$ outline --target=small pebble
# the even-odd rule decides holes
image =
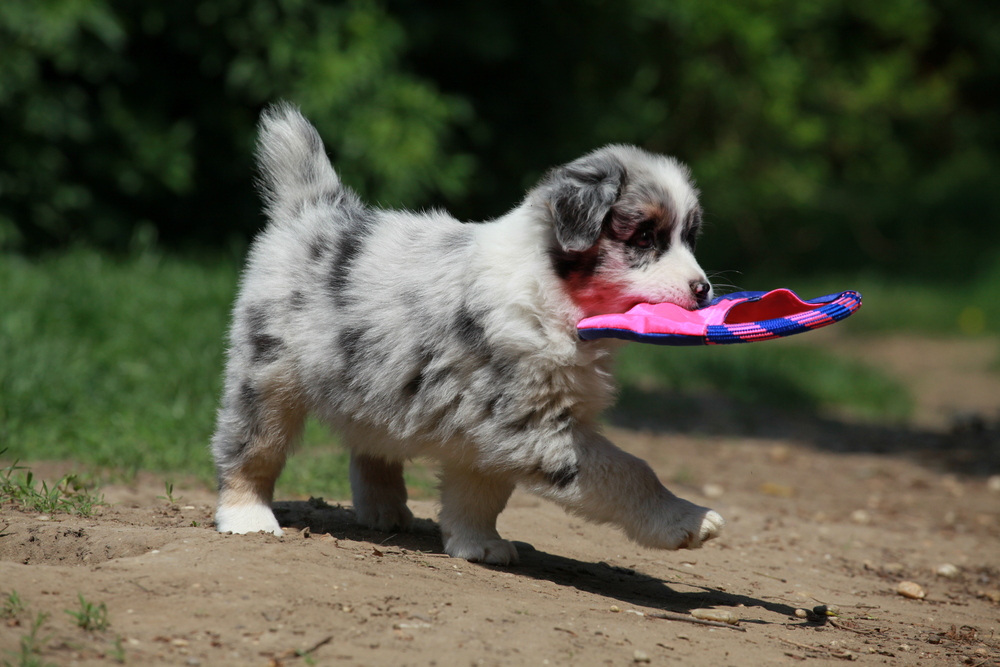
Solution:
[[[51,517],[43,514],[44,515],[39,515],[36,520],[43,521],[47,521],[51,520]]]
[[[727,610],[707,609],[695,609],[690,612],[692,616],[698,619],[725,623],[734,625],[738,624],[740,620],[739,616]]]
[[[851,516],[851,520],[855,523],[862,525],[866,525],[870,523],[872,519],[871,515],[867,510],[863,509],[859,509],[852,512]]]
[[[794,613],[796,617],[801,618],[806,618],[809,616],[809,612],[805,609],[795,609]]]
[[[621,610],[617,605],[614,605],[610,606],[609,611],[616,613],[620,612]]]
[[[636,649],[633,654],[633,662],[638,663],[650,663],[651,661],[649,656],[643,651]]]
[[[935,569],[935,573],[939,576],[949,579],[957,578],[960,574],[958,567],[949,563],[945,563],[940,565]]]
[[[989,477],[987,481],[987,489],[991,492],[996,493],[1000,493],[1000,475],[994,475]]]
[[[917,583],[909,581],[901,581],[897,587],[897,593],[909,599],[925,599],[926,594],[923,588]]]
[[[725,489],[720,485],[712,483],[707,483],[702,488],[702,492],[705,497],[712,499],[717,499],[722,497],[725,493]]]

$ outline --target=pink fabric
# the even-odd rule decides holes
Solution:
[[[671,303],[650,304],[646,303],[636,305],[624,314],[606,314],[583,319],[578,326],[589,329],[626,329],[642,334],[676,334],[698,336],[704,335],[707,326],[725,324],[746,324],[783,317],[819,308],[823,304],[811,304],[803,301],[788,289],[779,289],[769,292],[756,301],[747,301],[738,299],[724,300],[698,310],[690,311]]]

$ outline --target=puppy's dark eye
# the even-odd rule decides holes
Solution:
[[[655,239],[653,231],[650,229],[646,229],[639,232],[630,239],[631,244],[639,248],[646,249],[651,248],[654,244]]]

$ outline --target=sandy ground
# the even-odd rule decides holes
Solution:
[[[1000,379],[988,370],[998,351],[994,340],[972,355],[967,344],[902,340],[873,341],[880,364],[916,386],[930,373],[939,373],[917,397],[921,415],[912,424],[891,427],[773,414],[730,416],[726,405],[709,399],[691,404],[687,419],[661,423],[617,410],[608,433],[617,444],[649,461],[674,492],[720,511],[729,520],[723,536],[696,551],[662,552],[635,547],[611,527],[588,525],[543,500],[517,493],[499,520],[500,534],[519,543],[520,565],[496,569],[443,556],[432,499],[410,502],[418,520],[414,532],[395,535],[360,529],[347,502],[289,499],[276,504],[286,537],[217,535],[211,528],[212,492],[177,484],[175,504],[163,500],[162,477],[140,475],[133,485],[102,488],[109,505],[90,518],[33,515],[5,506],[0,517],[0,594],[16,590],[29,609],[0,623],[0,663],[20,664],[14,654],[38,611],[52,615],[38,633],[41,664],[224,665],[746,665],[863,663],[870,665],[1000,665],[1000,477]],[[65,611],[78,609],[80,594],[89,602],[106,604],[111,625],[104,631],[83,631]],[[714,627],[653,616],[666,611],[686,617],[701,608],[728,610],[742,619],[737,627]],[[819,604],[838,605],[839,616],[811,620],[794,614]],[[927,597],[906,599],[896,591],[901,581],[916,582]],[[902,345],[919,351],[919,363],[933,367],[915,375]],[[55,471],[59,464],[36,463],[36,472]]]

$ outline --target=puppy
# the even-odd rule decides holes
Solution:
[[[220,532],[282,532],[270,506],[275,482],[310,412],[339,432],[349,452],[353,505],[359,522],[382,531],[405,529],[412,520],[402,474],[404,460],[423,455],[440,461],[441,528],[445,551],[453,557],[502,565],[518,561],[516,548],[497,533],[496,520],[517,485],[591,521],[613,523],[639,544],[666,549],[695,548],[718,533],[724,521],[717,513],[672,495],[645,462],[616,448],[602,434],[596,417],[613,399],[612,353],[622,342],[607,339],[585,342],[577,337],[576,323],[586,316],[623,311],[640,302],[671,302],[692,310],[711,301],[712,288],[692,254],[700,226],[700,207],[687,170],[675,160],[614,144],[550,171],[516,208],[493,222],[462,223],[442,212],[411,213],[370,208],[337,179],[316,129],[292,106],[278,105],[263,113],[257,152],[268,224],[252,245],[233,312],[223,397],[212,446],[220,483],[215,525]]]

